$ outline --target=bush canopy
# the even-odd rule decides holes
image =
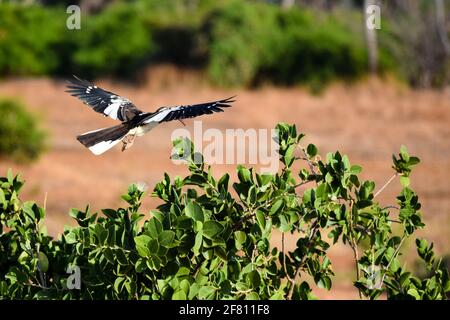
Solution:
[[[1,120],[0,123],[0,157],[5,157],[16,161],[23,162],[34,160],[45,150],[45,139],[46,135],[44,131],[38,127],[38,121],[30,114],[26,110],[22,104],[13,100],[7,99],[0,99]]]
[[[293,126],[282,123],[277,126],[281,172],[260,175],[250,168],[238,165],[236,182],[231,185],[229,173],[215,179],[212,171],[194,151],[192,142],[183,138],[173,142],[177,152],[172,157],[186,160],[189,171],[188,176],[171,178],[168,174],[154,187],[152,194],[163,202],[144,222],[140,207],[145,188],[140,185],[131,185],[123,198],[127,205],[117,209],[103,209],[102,214],[90,213],[88,206],[85,210],[71,210],[70,214],[79,226],[67,228],[58,240],[46,235],[42,228],[45,210],[34,202],[22,202],[18,196],[24,181],[10,172],[0,182],[0,299],[303,299],[313,299],[312,286],[331,290],[334,273],[328,253],[330,247],[339,241],[352,249],[356,272],[354,285],[362,297],[377,299],[383,294],[389,299],[445,299],[450,289],[448,272],[440,268],[430,244],[424,239],[416,239],[418,255],[430,273],[422,280],[412,274],[400,260],[403,245],[418,229],[423,227],[418,196],[409,186],[410,169],[420,161],[402,147],[398,156],[393,156],[394,177],[399,177],[403,187],[394,206],[382,207],[375,199],[384,187],[375,192],[375,182],[360,180],[361,167],[350,163],[348,157],[337,152],[330,153],[322,160],[315,145],[302,146],[303,135]],[[288,232],[297,238],[295,248],[289,251],[285,246],[285,236]],[[274,247],[271,240],[277,233],[281,238],[281,247]],[[300,164],[301,170],[292,169]]]

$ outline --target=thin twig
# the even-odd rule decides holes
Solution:
[[[309,181],[304,181],[295,185],[290,187],[290,188],[295,189],[303,185],[305,185],[309,183],[315,181],[313,180],[307,180]]]
[[[358,260],[359,262],[359,255],[356,242],[355,241],[353,237],[352,238],[352,242],[351,246],[353,251],[355,263],[356,271],[356,277],[358,282],[360,278],[360,272],[359,265]],[[360,291],[358,290],[359,296],[361,300],[362,296],[362,295]]]
[[[399,174],[397,172],[380,188],[382,189],[380,189],[375,193],[374,198],[375,198],[390,184]]]
[[[47,202],[48,192],[45,192],[45,194],[43,206],[44,211],[46,211],[46,206]]]
[[[45,290],[47,289],[47,285],[46,283],[45,276],[42,270],[41,261],[39,254],[40,253],[39,248],[39,244],[36,244],[36,249],[37,265],[40,281],[40,286]]]
[[[393,255],[388,263],[387,267],[386,265],[386,270],[389,270],[389,268],[391,264],[398,254],[403,243],[406,238],[406,234],[403,234],[403,235],[400,242]],[[382,277],[380,283],[383,284],[386,276],[386,272],[385,272]]]
[[[305,157],[305,161],[306,160],[311,171],[314,175],[318,175],[317,174],[314,168],[314,164],[311,161],[306,151],[303,147],[299,146],[303,153]]]
[[[292,280],[289,275],[287,271],[286,264],[285,246],[285,234],[286,233],[282,232],[281,243],[282,247],[283,263],[283,268],[286,275],[290,282]]]
[[[396,206],[392,205],[388,205],[390,206],[383,207],[382,210],[389,209],[393,209],[400,210],[400,208]]]
[[[288,292],[287,299],[290,300],[292,299],[293,291],[295,284],[295,280],[297,277],[304,263],[303,259],[302,259],[299,264],[294,274],[293,278],[289,278],[291,285]],[[311,232],[309,237],[309,241],[306,247],[309,250],[312,244],[312,239],[316,233],[318,229],[319,225],[319,219],[315,220],[311,228]]]
[[[233,294],[244,294],[249,293],[253,291],[253,289],[246,289],[248,290],[240,291],[229,291]]]
[[[353,208],[354,202],[355,201],[351,200],[350,211],[350,234],[349,232],[350,238],[350,244],[353,251],[354,258],[355,262],[356,272],[356,281],[359,281],[360,277],[360,271],[358,262],[359,260],[359,256],[357,244],[355,238],[354,233],[353,233],[355,229],[353,223],[353,218],[354,220],[353,213]],[[358,290],[359,295],[360,299],[362,299],[362,295],[361,291]]]
[[[252,251],[251,262],[252,270],[256,269],[254,267],[254,261],[255,255],[257,251],[256,244],[255,244]]]

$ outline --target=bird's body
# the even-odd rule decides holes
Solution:
[[[162,107],[153,112],[144,112],[138,109],[130,100],[98,87],[86,81],[76,77],[68,86],[69,90],[66,90],[73,96],[77,97],[94,110],[113,119],[121,121],[121,124],[108,128],[100,129],[88,132],[77,137],[79,141],[97,155],[101,154],[108,150],[120,142],[123,142],[122,151],[126,150],[133,145],[135,138],[144,135],[160,123],[168,121],[186,119],[216,112],[223,112],[222,108],[231,107],[230,103],[234,102],[232,98],[194,105],[167,107]]]

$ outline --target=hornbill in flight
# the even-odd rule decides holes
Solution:
[[[160,123],[174,120],[178,120],[183,123],[181,119],[196,117],[205,114],[211,114],[215,112],[223,112],[222,108],[230,107],[234,97],[216,101],[192,105],[185,105],[169,107],[161,107],[154,112],[144,112],[138,109],[130,100],[96,86],[87,81],[74,76],[73,80],[69,81],[67,92],[81,100],[95,111],[100,113],[113,119],[121,121],[121,124],[112,127],[95,130],[77,136],[77,139],[93,153],[96,155],[100,155],[122,141],[122,151],[129,149],[137,136],[142,136]]]

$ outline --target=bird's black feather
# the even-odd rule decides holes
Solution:
[[[116,94],[98,87],[87,81],[74,76],[74,80],[70,81],[67,87],[66,93],[67,92],[83,101],[84,103],[88,105],[95,111],[101,113],[106,116],[122,121],[122,122],[129,121],[137,115],[142,113],[132,102],[127,99]]]
[[[178,106],[170,108],[164,108],[159,112],[167,112],[168,109],[171,110],[158,122],[165,122],[174,120],[178,120],[195,117],[206,114],[211,114],[215,112],[221,112],[225,111],[221,108],[226,108],[231,107],[231,104],[236,100],[233,100],[234,96],[229,98],[221,100],[204,103],[192,105],[186,105]]]

